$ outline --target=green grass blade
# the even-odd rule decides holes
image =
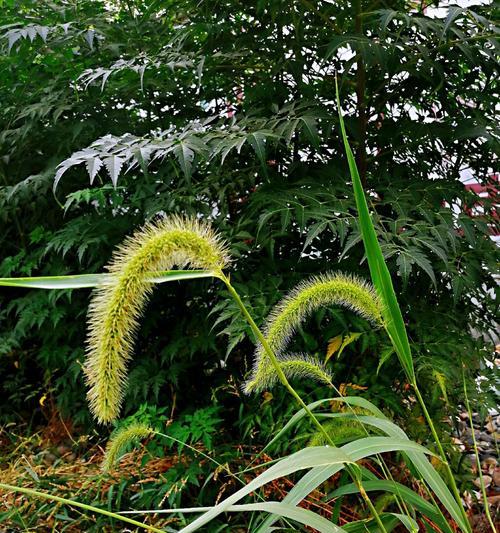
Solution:
[[[359,460],[366,457],[377,454],[398,451],[408,453],[416,452],[421,454],[434,455],[432,452],[421,445],[408,439],[393,437],[376,436],[372,437],[367,437],[356,440],[345,445],[339,448],[355,461]],[[379,419],[374,419],[378,421]]]
[[[104,283],[110,279],[110,274],[84,274],[82,275],[52,276],[42,277],[1,278],[0,279],[0,286],[27,288],[30,289],[68,289],[94,287]]]
[[[401,363],[409,379],[413,382],[415,377],[414,366],[407,334],[402,315],[393,286],[391,277],[383,256],[372,221],[365,195],[353,153],[348,140],[341,110],[338,87],[336,83],[336,96],[342,137],[350,171],[358,213],[358,218],[368,263],[373,283],[384,303],[384,316],[388,333],[393,343]]]
[[[391,443],[397,447],[398,443],[406,443],[406,448],[401,447],[396,449],[404,452],[408,458],[419,472],[423,479],[450,514],[457,522],[463,531],[467,531],[460,508],[445,483],[424,454],[432,454],[427,449],[411,441],[403,430],[389,420],[371,416],[358,415],[355,420],[376,427],[386,433],[389,437],[369,437],[346,444],[340,448],[355,461],[374,454],[397,450],[391,447]],[[285,503],[296,505],[321,484],[339,471],[335,465],[331,466],[314,468],[300,479],[284,499]],[[275,520],[272,516],[263,523],[259,532],[267,531]],[[371,438],[372,448],[358,444]],[[346,413],[346,417],[352,417],[352,415]]]
[[[385,328],[392,342],[400,362],[414,390],[439,451],[454,495],[455,503],[452,511],[460,510],[460,521],[455,515],[454,517],[462,530],[468,533],[472,531],[466,513],[462,506],[460,495],[452,472],[432,420],[417,385],[412,355],[406,329],[389,272],[382,253],[370,215],[365,195],[353,153],[349,144],[341,111],[338,86],[336,80],[336,96],[342,137],[348,161],[358,212],[358,217],[366,255],[373,283],[385,305],[384,314]]]
[[[454,532],[437,507],[423,498],[411,489],[401,484],[391,480],[376,480],[372,481],[364,481],[363,486],[367,492],[374,491],[381,491],[388,492],[400,495],[404,499],[406,503],[412,506],[423,515],[427,517],[439,527],[443,532],[450,533]],[[343,486],[329,494],[328,499],[351,494],[355,494],[359,492],[355,484],[351,483]]]
[[[459,525],[463,531],[467,531],[467,525],[464,521],[461,509],[444,481],[423,453],[416,453],[410,450],[406,454],[408,458],[419,472],[423,480],[432,490],[436,496],[454,519]],[[359,416],[357,419],[363,423],[372,425],[383,431],[388,435],[397,439],[409,439],[405,432],[395,424],[387,419],[383,420],[375,417],[365,416]]]
[[[316,408],[325,403],[336,402],[342,402],[352,406],[361,407],[370,411],[376,416],[381,418],[385,418],[385,415],[372,403],[361,397],[351,397],[347,396],[343,397],[325,398],[308,404],[307,406],[310,411],[314,411]],[[260,453],[261,454],[265,452],[268,449],[276,442],[288,431],[307,415],[306,411],[303,409],[299,409],[286,424],[273,438],[264,448]]]
[[[109,283],[112,279],[112,275],[107,273],[100,273],[98,274],[89,274],[58,276],[36,277],[10,278],[0,278],[0,286],[16,287],[34,289],[67,289],[90,288]],[[215,276],[211,271],[197,270],[173,270],[153,273],[148,280],[152,283],[162,283],[172,281],[178,281],[190,279],[205,278]]]
[[[382,513],[380,517],[388,533],[397,527],[401,523],[410,531],[416,532],[419,531],[418,523],[408,516],[396,513]],[[343,526],[345,531],[349,533],[379,533],[378,525],[372,518],[367,520],[360,520],[352,522]]]
[[[290,519],[313,528],[323,533],[344,533],[344,529],[334,524],[328,520],[314,512],[309,510],[288,505],[278,502],[269,501],[249,504],[232,505],[226,508],[224,512],[264,512]],[[213,507],[193,507],[189,508],[165,509],[159,509],[143,511],[128,511],[120,512],[121,515],[134,514],[144,515],[145,514],[180,514],[205,512],[210,511]]]
[[[424,454],[412,450],[405,452],[408,458],[419,472],[423,480],[431,489],[463,531],[467,531],[468,524],[465,523],[462,511],[446,484],[432,465],[427,459]],[[387,419],[383,420],[375,417],[365,416],[358,416],[357,418],[360,422],[372,425],[385,432],[390,437],[397,439],[406,439],[411,442],[405,432],[395,424]],[[348,450],[345,451],[351,455]]]
[[[263,502],[261,503],[237,505],[229,509],[232,511],[246,512],[251,511],[259,511],[274,514],[272,515],[284,517],[312,528],[322,533],[345,533],[344,529],[334,524],[325,518],[312,511],[291,505],[287,505],[279,502]]]
[[[184,533],[195,531],[222,513],[226,512],[230,507],[248,495],[264,485],[276,479],[304,469],[328,468],[333,469],[335,473],[341,470],[345,465],[374,454],[396,451],[431,453],[420,445],[408,440],[385,437],[367,437],[348,444],[341,448],[332,448],[327,446],[306,448],[287,457],[271,467],[234,494],[227,498],[180,531]],[[297,502],[290,502],[293,507],[318,485],[311,487]],[[289,503],[284,500],[285,506]],[[351,453],[346,453],[348,449]]]
[[[407,438],[398,438],[392,437],[366,437],[344,445],[340,449],[350,457],[353,461],[357,461],[378,453],[384,453],[394,451],[402,451],[408,453],[430,454],[431,452],[420,445],[413,442]],[[282,502],[291,505],[298,505],[309,494],[319,486],[342,469],[342,466],[332,464],[330,465],[315,467],[302,477],[290,491]],[[276,517],[272,516],[266,519],[261,525],[257,533],[267,532],[276,520]],[[375,419],[383,422],[385,420]]]

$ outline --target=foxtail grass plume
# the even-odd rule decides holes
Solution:
[[[143,440],[155,432],[148,426],[144,424],[136,423],[126,427],[120,428],[110,439],[107,444],[101,467],[104,472],[109,472],[117,463],[124,452],[129,445]]]
[[[113,276],[111,281],[95,290],[89,309],[88,321],[87,354],[85,365],[86,380],[89,387],[88,396],[91,411],[100,423],[109,423],[118,417],[127,377],[127,363],[131,357],[135,335],[139,325],[139,320],[154,285],[147,280],[148,274],[171,269],[175,266],[181,268],[186,266],[218,272],[228,264],[229,258],[226,246],[207,224],[191,219],[174,217],[148,224],[124,241],[114,254],[107,268]]]
[[[382,325],[382,306],[381,301],[373,287],[364,281],[354,276],[336,273],[318,276],[301,283],[286,296],[274,309],[270,314],[264,330],[264,336],[271,349],[283,363],[282,368],[286,375],[290,370],[290,377],[297,375],[329,383],[330,376],[323,365],[316,360],[311,358],[295,357],[283,355],[288,342],[298,328],[310,314],[322,307],[336,305],[344,307],[353,311],[377,325]],[[253,391],[260,391],[270,387],[277,381],[277,377],[262,345],[259,345],[256,350],[252,377],[245,383],[245,390],[248,394]],[[302,366],[302,371],[297,370]]]

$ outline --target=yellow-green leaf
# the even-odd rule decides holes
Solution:
[[[338,357],[340,357],[344,349],[362,335],[362,333],[358,332],[351,332],[353,333],[348,333],[344,338],[341,346],[338,353]]]
[[[333,354],[339,350],[342,345],[343,337],[342,335],[339,335],[335,337],[330,339],[328,343],[325,359],[325,363],[326,362],[331,358]]]

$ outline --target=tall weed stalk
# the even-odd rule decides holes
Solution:
[[[384,303],[384,311],[385,327],[394,347],[395,351],[418,400],[438,450],[447,474],[447,478],[463,516],[463,526],[467,532],[471,530],[450,465],[432,419],[418,386],[409,341],[400,306],[399,306],[390,274],[377,238],[353,152],[349,143],[341,110],[338,82],[336,78],[336,98],[341,132],[350,171],[358,213],[358,218],[367,259],[372,280]]]

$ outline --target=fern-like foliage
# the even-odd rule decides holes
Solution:
[[[274,308],[270,315],[264,331],[264,335],[268,344],[271,349],[283,363],[282,367],[285,373],[290,373],[290,377],[298,375],[325,382],[330,382],[330,375],[320,363],[310,358],[284,356],[283,353],[288,342],[298,328],[313,311],[325,306],[339,305],[353,311],[377,325],[382,325],[382,304],[376,292],[369,284],[354,276],[336,273],[314,277],[300,284]],[[245,392],[259,391],[271,386],[278,380],[262,345],[256,348],[254,368],[252,375],[245,385]]]
[[[94,49],[94,43],[95,39],[101,40],[105,37],[94,29],[81,29],[71,22],[48,26],[39,24],[13,24],[1,37],[7,40],[7,50],[9,54],[13,47],[17,42],[26,41],[37,44],[38,36],[45,45],[49,41],[52,43],[59,41],[65,42],[70,40],[74,41],[78,38],[83,38],[90,49]]]
[[[139,324],[139,320],[153,285],[146,280],[147,273],[171,269],[175,265],[218,271],[225,267],[229,260],[225,244],[213,233],[209,226],[196,220],[173,217],[147,225],[125,241],[114,254],[108,269],[113,276],[113,281],[96,289],[89,308],[89,321],[85,370],[89,390],[88,395],[91,410],[100,423],[107,423],[117,418],[123,396],[127,373],[127,363],[131,356],[134,336]]]
[[[108,134],[96,140],[87,147],[74,153],[58,165],[54,180],[54,191],[64,174],[71,168],[84,165],[92,185],[97,175],[105,169],[112,183],[116,188],[120,176],[138,167],[144,170],[155,162],[171,159],[176,161],[187,179],[191,177],[198,161],[212,162],[219,157],[221,166],[228,156],[235,153],[240,154],[244,146],[252,150],[261,164],[264,171],[267,172],[267,157],[270,147],[279,143],[290,147],[293,137],[302,133],[313,147],[319,147],[318,123],[325,118],[317,108],[305,102],[294,101],[280,109],[270,120],[250,115],[229,119],[222,117],[214,116],[201,120],[190,121],[182,128],[172,126],[168,129],[156,132],[154,136],[139,137],[128,133],[118,136]],[[145,65],[142,61],[118,62],[110,68],[85,71],[79,81],[83,84],[88,84],[101,79],[103,85],[111,73],[121,71],[129,67],[143,77]]]
[[[149,437],[153,432],[152,428],[146,425],[138,423],[134,423],[127,427],[120,428],[110,439],[107,444],[105,453],[101,467],[104,472],[109,472],[118,461],[125,450],[129,445]]]
[[[149,58],[146,54],[140,54],[130,59],[119,59],[107,67],[90,68],[83,71],[77,81],[81,84],[83,88],[87,89],[89,85],[100,83],[101,90],[103,90],[108,79],[112,75],[116,75],[125,71],[132,71],[139,75],[141,86],[143,89],[144,81],[144,74],[147,69],[158,72],[161,67],[165,67],[173,72],[176,69],[184,69],[193,68],[197,65],[201,76],[202,63],[200,66],[200,58],[196,58],[195,54],[188,54],[184,51],[177,51],[166,47],[153,59]]]

